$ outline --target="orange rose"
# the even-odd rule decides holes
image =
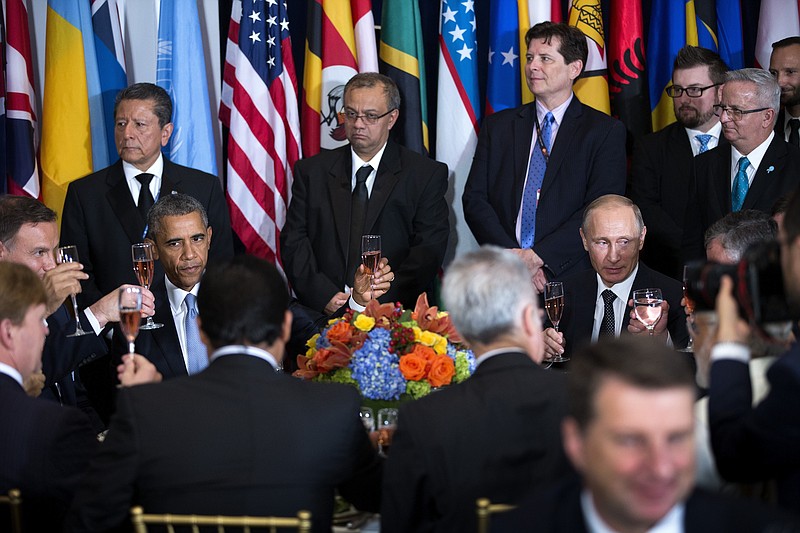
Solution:
[[[436,354],[433,348],[420,344],[415,344],[412,351],[408,353],[421,357],[428,362],[432,361]]]
[[[330,327],[327,334],[329,341],[338,341],[346,344],[349,342],[352,336],[352,329],[349,323],[345,321],[340,321]]]
[[[411,381],[418,381],[424,378],[427,365],[426,359],[414,353],[409,353],[399,358],[399,368],[405,379]]]
[[[455,372],[455,366],[453,360],[446,355],[436,355],[431,364],[428,375],[428,380],[433,387],[438,387],[450,384]]]

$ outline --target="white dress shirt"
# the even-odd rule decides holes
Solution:
[[[730,175],[731,190],[733,187],[734,181],[738,171],[738,164],[739,160],[742,156],[746,155],[750,164],[746,169],[749,185],[751,185],[755,175],[774,136],[774,131],[769,134],[768,138],[748,154],[741,154],[735,147],[731,146],[731,177]]]
[[[138,208],[138,200],[142,184],[135,178],[142,173],[148,173],[154,176],[151,180],[149,187],[151,193],[154,200],[158,201],[162,179],[164,162],[163,161],[163,156],[160,152],[158,157],[151,167],[144,171],[140,170],[133,165],[125,161],[122,162],[123,170],[129,190],[130,190],[134,203]]]
[[[276,359],[270,352],[253,346],[237,345],[229,345],[220,348],[213,352],[210,358],[210,362],[212,362],[218,358],[228,355],[239,355],[244,354],[262,359],[269,363],[276,372],[282,370]]]
[[[165,284],[170,307],[179,341],[184,362],[188,373],[188,356],[186,334],[185,321],[188,311],[184,300],[189,292],[197,296],[199,288],[199,283],[194,286],[191,291],[188,292],[174,285],[165,275]]]
[[[707,144],[708,150],[715,148],[718,146],[722,128],[721,122],[717,122],[709,131],[704,132],[697,130],[686,128],[685,129],[690,140],[693,156],[697,156],[700,152],[701,143],[695,136],[700,135],[707,134],[712,136]]]
[[[620,335],[623,322],[623,317],[627,310],[627,305],[633,283],[638,272],[638,262],[636,267],[624,281],[617,283],[611,287],[606,287],[603,281],[597,273],[597,284],[598,288],[596,296],[596,300],[592,334],[592,342],[596,342],[599,337],[599,332],[605,310],[605,304],[602,294],[606,289],[610,289],[617,297],[613,304],[614,308],[615,328],[615,338]]]

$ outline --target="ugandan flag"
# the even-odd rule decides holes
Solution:
[[[424,53],[419,9],[416,0],[384,0],[382,10],[382,28],[379,57],[380,71],[394,80],[398,86],[402,100],[402,106],[397,124],[393,128],[396,140],[408,148],[427,156],[429,149]]]

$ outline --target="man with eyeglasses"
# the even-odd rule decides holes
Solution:
[[[281,252],[287,276],[301,304],[329,315],[347,303],[355,272],[361,262],[361,236],[369,234],[382,236],[381,251],[396,273],[390,289],[379,301],[399,302],[412,307],[419,294],[429,290],[443,262],[449,233],[449,213],[446,198],[448,167],[396,144],[388,137],[399,118],[400,96],[397,86],[389,77],[376,73],[359,73],[345,85],[344,100],[345,130],[349,145],[298,161],[295,166],[292,196],[281,238]]]
[[[778,41],[772,44],[772,51],[770,59],[769,71],[776,79],[781,89],[781,110],[778,115],[775,128],[776,134],[784,137],[787,142],[796,146],[800,147],[800,36],[792,36]]]
[[[665,91],[672,100],[676,122],[642,138],[635,148],[632,162],[630,195],[639,207],[648,230],[648,245],[642,252],[642,258],[651,268],[673,277],[681,276],[680,248],[694,157],[718,146],[722,127],[713,109],[719,98],[719,89],[729,68],[716,52],[701,47],[687,46],[679,50],[673,65],[672,84]]]
[[[800,149],[787,143],[781,136],[775,135],[774,128],[780,104],[781,89],[771,74],[763,69],[749,68],[727,72],[720,102],[714,106],[715,113],[720,119],[725,140],[716,148],[698,156],[695,160],[684,227],[683,244],[684,260],[705,259],[704,234],[713,223],[729,213],[747,209],[755,209],[769,213],[776,200],[796,189],[800,183]]]

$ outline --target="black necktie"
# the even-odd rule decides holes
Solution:
[[[365,220],[369,198],[366,185],[366,181],[373,169],[370,165],[365,165],[356,172],[356,185],[352,193],[350,234],[349,239],[347,276],[345,282],[352,287],[356,270],[361,263],[361,238],[363,233]]]
[[[789,119],[790,132],[788,142],[795,146],[800,146],[800,119]]]
[[[142,216],[145,222],[147,222],[147,216],[149,209],[154,205],[154,199],[149,189],[149,185],[154,176],[152,174],[142,173],[135,177],[141,183],[141,187],[138,198],[138,209]]]
[[[614,311],[614,302],[616,299],[615,293],[609,289],[607,289],[602,292],[602,296],[604,300],[604,313],[599,331],[599,337],[615,337],[615,328],[616,330]]]

